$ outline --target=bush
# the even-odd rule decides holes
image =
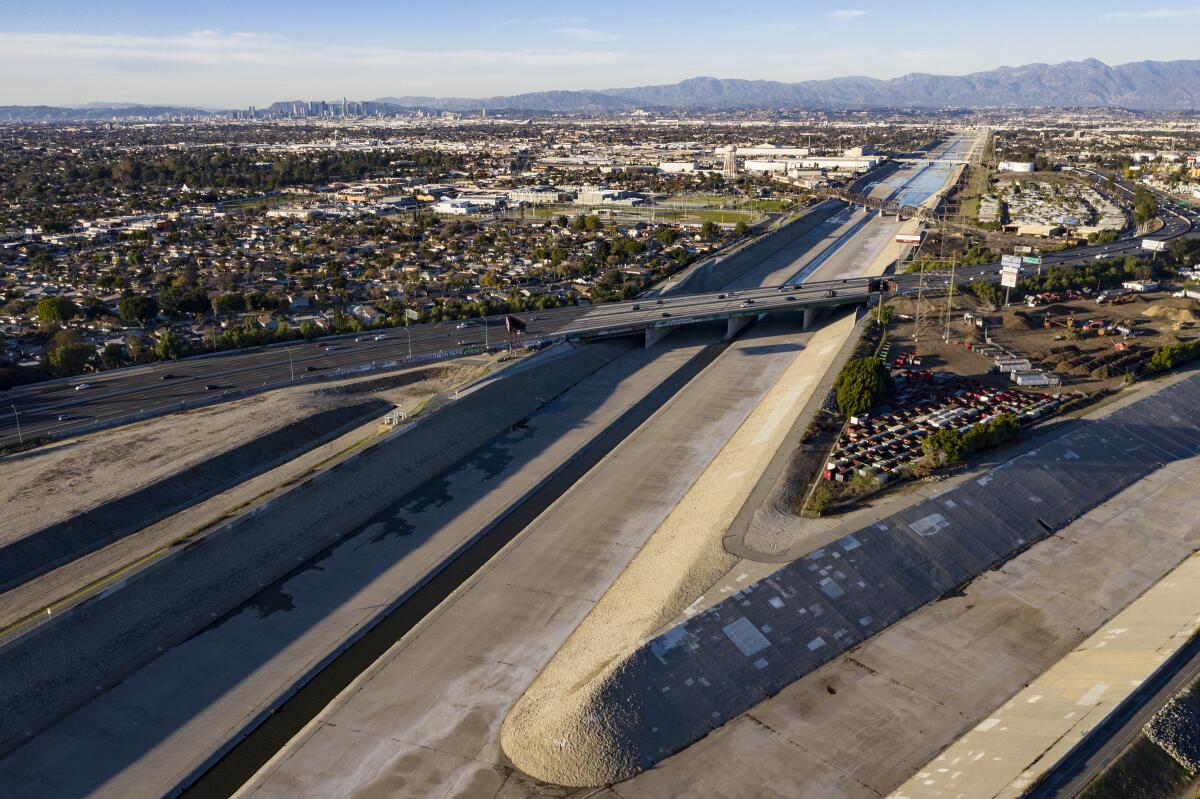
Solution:
[[[865,412],[888,396],[894,388],[891,378],[878,357],[866,357],[852,360],[844,367],[835,384],[837,402],[841,413],[845,416],[852,416]]]
[[[1004,413],[987,422],[974,425],[964,433],[953,427],[942,428],[925,438],[922,444],[927,454],[942,464],[953,464],[959,462],[965,455],[998,446],[1017,436],[1020,430],[1020,425],[1016,415],[1009,413]]]
[[[1152,374],[1168,371],[1181,364],[1195,359],[1200,353],[1200,339],[1192,341],[1162,346],[1154,351],[1146,366],[1146,370]]]

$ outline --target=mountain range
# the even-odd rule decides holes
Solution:
[[[912,73],[886,80],[863,77],[848,77],[797,82],[696,77],[676,83],[600,90],[559,90],[474,99],[419,96],[383,97],[366,104],[369,111],[388,113],[409,110],[475,112],[484,110],[538,113],[599,114],[642,109],[662,110],[832,109],[891,108],[905,109],[1075,107],[1110,107],[1141,111],[1200,111],[1200,60],[1142,61],[1113,66],[1094,59],[1080,61],[1007,67],[958,76]],[[63,121],[180,115],[199,116],[224,112],[188,107],[117,104],[92,104],[82,107],[0,106],[0,121]],[[278,102],[268,108],[282,113],[291,103]]]
[[[912,73],[886,80],[857,76],[789,83],[774,81],[696,77],[678,83],[589,91],[550,91],[480,99],[416,97],[385,97],[376,101],[400,107],[458,111],[521,110],[567,113],[617,112],[637,108],[693,110],[730,110],[760,108],[842,109],[847,108],[946,108],[1113,107],[1149,111],[1200,110],[1200,60],[1143,61],[1114,66],[1090,58],[1084,61],[1005,67],[959,76]]]

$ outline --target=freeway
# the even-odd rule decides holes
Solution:
[[[20,437],[59,436],[104,422],[135,421],[142,414],[241,397],[250,391],[295,385],[351,370],[399,366],[407,356],[446,357],[479,349],[499,350],[508,346],[501,315],[464,323],[449,322],[391,329],[363,335],[253,349],[110,371],[96,375],[34,384],[9,391],[0,402],[0,445],[16,443]],[[863,301],[868,297],[866,278],[807,282],[802,286],[779,286],[546,310],[522,315],[529,327],[517,342],[555,340],[635,333],[649,328]],[[1045,266],[1068,266],[1139,252],[1141,239],[1127,238],[1108,244],[1082,247],[1043,257]],[[1163,202],[1161,213],[1165,226],[1151,237],[1161,240],[1195,234],[1198,212]],[[980,277],[996,280],[997,264],[958,268],[957,277],[964,282]],[[916,276],[896,275],[900,290],[915,287]],[[1119,180],[1113,185],[1131,195],[1133,188]],[[832,289],[837,297],[825,296]]]

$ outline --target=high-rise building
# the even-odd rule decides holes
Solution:
[[[342,118],[346,118],[348,110],[348,103],[345,95],[343,98],[341,114]]]

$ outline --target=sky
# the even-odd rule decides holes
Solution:
[[[125,102],[231,108],[295,99],[373,99],[390,96],[484,97],[554,89],[598,89],[674,82],[696,76],[794,81],[854,75],[887,78],[911,72],[958,74],[1029,63],[1097,58],[1110,64],[1200,57],[1200,4],[1165,5],[1127,0],[1009,0],[1003,3],[969,0],[918,2],[757,0],[751,3],[702,0],[610,0],[586,2],[523,0],[236,0],[86,0],[4,0],[0,5],[0,105],[72,105]]]

